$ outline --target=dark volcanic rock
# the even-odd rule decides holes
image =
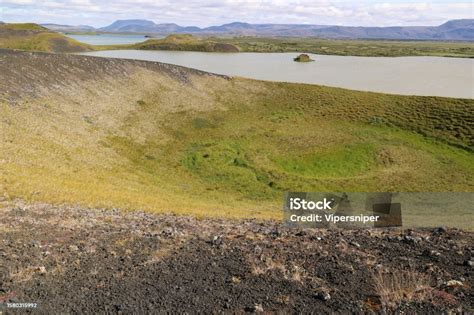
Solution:
[[[0,207],[0,302],[38,302],[40,313],[78,313],[85,314],[108,313],[241,313],[246,312],[317,313],[432,313],[469,312],[472,308],[474,282],[472,272],[473,233],[447,229],[440,234],[430,230],[413,230],[406,234],[398,230],[355,231],[331,229],[307,230],[291,230],[276,222],[236,221],[149,214],[140,212],[121,212],[117,210],[85,209],[74,207],[57,207],[44,204],[27,205],[19,202]]]

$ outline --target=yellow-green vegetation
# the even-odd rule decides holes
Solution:
[[[320,54],[326,55],[379,56],[393,57],[398,56],[436,56],[459,57],[474,58],[474,43],[470,42],[441,42],[419,41],[398,41],[376,40],[338,40],[311,38],[270,38],[248,37],[238,37],[234,38],[223,38],[214,40],[232,44],[239,47],[240,51],[249,52],[302,52]]]
[[[195,37],[191,35],[171,35],[164,39],[151,39],[141,43],[130,45],[118,45],[96,46],[95,50],[113,49],[171,50],[221,52],[302,52],[327,55],[356,56],[377,56],[386,57],[409,56],[437,56],[474,58],[474,42],[450,42],[408,41],[366,40],[338,40],[311,38],[277,38],[243,37],[224,38],[212,37]]]
[[[131,49],[156,50],[190,51],[217,52],[238,52],[239,50],[236,46],[227,43],[198,38],[191,35],[183,34],[176,35],[170,35],[163,39],[150,39],[142,43],[135,44],[128,47]]]
[[[3,24],[0,24],[0,28],[3,30],[22,30],[43,31],[47,31],[48,29],[44,27],[34,23],[7,23]]]
[[[89,51],[93,49],[89,45],[81,43],[54,31],[51,31],[39,25],[31,23],[23,23],[21,24],[0,24],[0,48],[16,49],[33,51],[54,52],[78,52]]]
[[[63,56],[69,58],[83,58],[81,62],[59,64],[71,71],[71,78],[53,88],[42,89],[38,97],[21,96],[16,102],[5,96],[0,104],[0,188],[9,196],[56,203],[76,203],[98,207],[115,207],[206,216],[281,218],[283,191],[472,191],[474,187],[473,128],[474,100],[389,95],[299,84],[264,82],[237,78],[229,79],[178,69],[166,72],[154,70],[152,64],[121,60],[109,61],[100,58]],[[448,213],[437,213],[421,222],[410,221],[410,216],[405,214],[405,224],[442,224],[445,218],[454,218]],[[77,74],[96,71],[101,62],[108,62],[94,80],[76,79]],[[121,70],[111,75],[112,63]],[[10,84],[8,93],[13,93],[16,85]],[[467,222],[456,222],[460,228]]]
[[[293,59],[295,60],[293,61],[300,62],[310,62],[314,61],[313,58],[312,60],[308,54],[301,54]]]

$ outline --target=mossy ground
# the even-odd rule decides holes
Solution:
[[[16,49],[32,51],[55,52],[79,52],[92,50],[91,46],[81,43],[59,33],[51,31],[39,25],[32,23],[20,23],[16,24],[0,24],[0,48]]]
[[[218,40],[235,45],[242,51],[251,52],[303,52],[327,55],[356,56],[379,56],[384,57],[407,56],[436,56],[459,57],[474,57],[474,44],[469,42],[413,41],[360,40],[341,40],[310,38],[274,38],[252,37],[237,37],[233,38],[223,38]]]
[[[128,46],[128,49],[153,50],[161,50],[184,51],[220,52],[239,52],[239,48],[234,45],[220,41],[216,41],[209,39],[204,39],[187,34],[177,34],[173,35],[170,35],[162,39],[150,39],[142,43],[133,44]],[[121,44],[117,46],[113,46],[110,48],[121,48]],[[106,47],[102,47],[99,49],[103,49]]]
[[[281,218],[283,191],[474,191],[473,129],[470,124],[474,116],[474,104],[472,100],[426,97],[397,96],[299,84],[263,82],[238,78],[230,79],[192,75],[184,81],[134,65],[133,61],[123,61],[130,73],[123,77],[116,76],[89,82],[78,81],[52,90],[32,99],[25,97],[12,106],[7,99],[0,104],[0,189],[12,198],[103,207],[114,207],[203,216]],[[426,225],[439,225],[447,218],[453,219],[451,214],[437,213],[421,222]],[[87,61],[88,67],[104,59],[92,58]],[[406,225],[417,225],[407,212]],[[454,224],[465,226],[465,218]],[[84,64],[75,63],[74,68]]]
[[[298,53],[302,52],[326,55],[391,57],[404,56],[437,56],[474,58],[474,44],[470,42],[415,41],[360,40],[340,40],[313,38],[276,38],[254,37],[205,37],[199,38],[187,35],[171,35],[169,40],[150,40],[146,42],[126,47],[121,45],[99,47],[99,49],[136,49],[161,50],[215,51],[216,43],[223,45],[222,49],[227,47],[227,51],[256,52],[293,52]]]

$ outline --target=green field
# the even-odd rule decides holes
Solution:
[[[303,52],[327,55],[376,56],[394,57],[395,56],[436,56],[459,57],[474,58],[474,43],[466,42],[441,42],[419,41],[398,41],[376,40],[339,40],[308,38],[267,38],[245,37],[235,37],[237,38],[219,39],[220,40],[235,45],[242,51],[249,52]]]
[[[20,23],[18,24],[0,24],[0,48],[15,49],[33,51],[56,52],[80,52],[94,50],[91,46],[74,40],[59,33],[54,32],[34,23]]]
[[[60,60],[53,62],[30,61],[46,67],[40,74],[31,73],[29,78],[40,85],[49,76],[54,80],[56,66],[68,70],[56,89],[52,83],[45,86],[40,97],[31,98],[24,96],[13,107],[7,98],[0,104],[0,135],[0,186],[8,197],[55,203],[76,203],[97,207],[114,207],[205,216],[280,218],[283,192],[292,191],[474,191],[473,129],[474,100],[389,95],[299,84],[264,82],[238,78],[228,79],[200,74],[156,71],[132,61],[89,58],[87,62],[71,62],[81,57],[56,55]],[[24,84],[10,83],[8,93],[23,88]],[[440,216],[433,216],[433,222],[440,222]],[[89,80],[78,78],[90,74]],[[463,227],[466,222],[456,222]]]
[[[464,42],[440,42],[418,41],[396,41],[374,40],[339,40],[308,38],[277,38],[243,37],[221,38],[216,37],[200,38],[189,35],[171,35],[164,39],[151,39],[139,44],[129,45],[117,45],[96,47],[96,49],[132,49],[155,50],[177,50],[219,52],[232,52],[236,51],[245,52],[302,52],[326,55],[391,57],[404,56],[436,56],[470,58],[474,58],[474,43]]]
[[[127,49],[154,50],[190,51],[217,52],[239,52],[239,48],[237,46],[218,40],[198,38],[191,35],[182,34],[180,35],[170,35],[162,39],[150,39],[142,43],[130,45],[119,45],[100,47],[99,49],[109,48],[116,49],[123,49],[123,46],[127,46]]]

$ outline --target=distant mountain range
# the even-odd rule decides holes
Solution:
[[[156,24],[151,20],[119,20],[108,26],[96,29],[89,26],[73,26],[50,24],[41,24],[44,26],[57,31],[91,31],[121,33],[171,34],[172,33],[183,33],[209,35],[257,36],[280,36],[303,37],[313,37],[343,39],[379,39],[402,40],[461,40],[474,41],[474,19],[452,20],[438,26],[405,26],[383,27],[361,27],[326,25],[288,24],[253,24],[238,22],[203,28],[192,26],[185,27],[172,23]]]
[[[60,31],[65,32],[69,31],[74,32],[92,32],[97,30],[94,27],[86,25],[80,25],[74,26],[57,24],[53,24],[49,23],[51,24],[42,24],[40,25],[54,31]]]

